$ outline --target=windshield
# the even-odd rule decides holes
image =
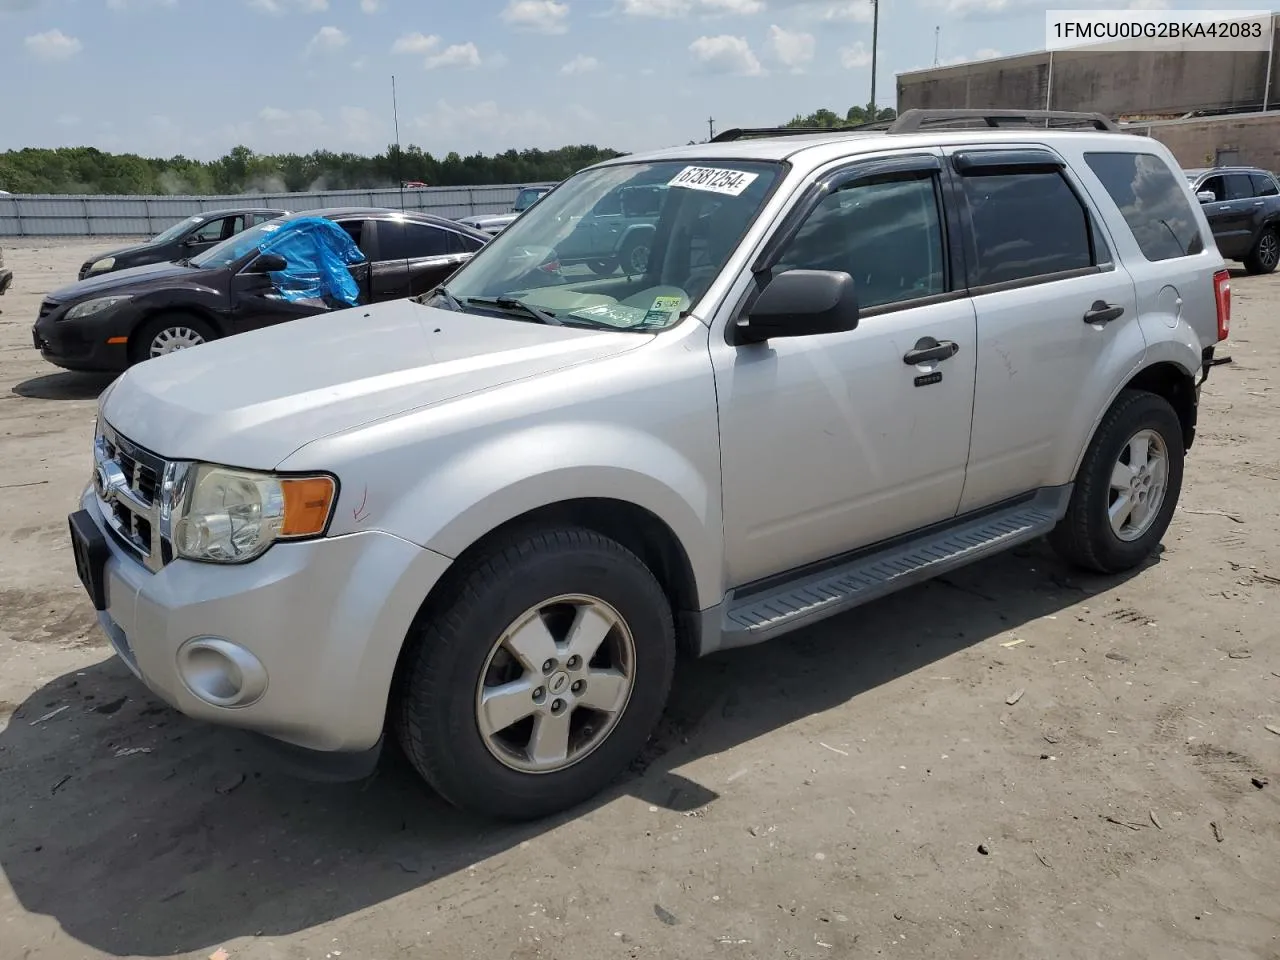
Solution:
[[[151,239],[150,243],[165,243],[177,239],[199,224],[204,221],[204,217],[192,216],[173,225]]]
[[[191,265],[204,269],[219,269],[229,266],[259,247],[271,233],[279,229],[283,222],[281,218],[259,224],[221,242],[190,260]]]
[[[782,174],[782,166],[773,162],[721,161],[699,163],[683,160],[627,163],[591,169],[578,174],[547,195],[486,246],[448,282],[447,292],[455,309],[477,312],[489,309],[510,312],[512,300],[527,314],[530,306],[562,324],[653,331],[674,325],[697,303],[724,266]]]
[[[528,208],[548,191],[544,189],[526,189],[520,191],[514,205],[514,211],[521,212]]]

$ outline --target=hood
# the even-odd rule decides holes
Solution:
[[[306,443],[371,422],[634,349],[652,340],[651,335],[550,326],[508,318],[456,313],[402,300],[367,308],[353,308],[297,320],[149,360],[127,371],[105,395],[101,415],[125,437],[167,458],[212,461],[246,468],[272,469]]]
[[[128,255],[145,252],[154,247],[164,246],[148,241],[98,253],[84,260],[85,266],[110,257],[118,258]]]
[[[177,280],[184,286],[190,285],[193,281],[197,283],[213,271],[200,270],[196,268],[180,266],[172,262],[161,262],[94,275],[49,293],[49,299],[61,303],[79,300],[91,295],[115,293],[124,288],[145,288],[171,285]]]

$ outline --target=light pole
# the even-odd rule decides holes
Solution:
[[[871,0],[873,7],[873,32],[871,58],[870,115],[868,120],[873,122],[877,119],[876,100],[876,80],[878,45],[878,0]]]

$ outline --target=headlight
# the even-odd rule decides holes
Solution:
[[[220,563],[239,563],[257,558],[276,541],[298,540],[323,535],[328,526],[336,499],[337,483],[331,476],[284,477],[203,464],[193,467],[175,504],[174,547],[180,556],[191,560]]]
[[[94,262],[91,265],[88,272],[89,274],[109,271],[115,266],[115,257],[107,257]]]
[[[86,317],[99,313],[127,300],[131,299],[131,295],[121,295],[98,298],[86,301],[71,307],[65,316],[66,319],[74,319]]]

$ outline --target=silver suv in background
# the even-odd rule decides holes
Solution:
[[[530,208],[551,191],[551,186],[523,187],[519,192],[510,212],[502,214],[483,214],[460,218],[457,222],[492,235],[500,233],[525,211]]]
[[[77,567],[117,653],[156,694],[189,716],[255,731],[331,775],[364,776],[390,735],[431,785],[453,803],[501,818],[536,818],[581,802],[613,781],[642,747],[662,713],[680,649],[695,656],[770,639],[1045,534],[1068,561],[1101,573],[1132,569],[1151,555],[1171,522],[1196,428],[1199,388],[1229,327],[1230,281],[1201,210],[1167,148],[1093,115],[910,111],[883,128],[789,136],[783,131],[728,131],[714,142],[615,159],[573,175],[430,295],[367,307],[358,325],[337,314],[222,340],[139,364],[101,398],[94,451],[95,478],[69,522]],[[554,252],[583,216],[619,190],[664,187],[646,263],[607,277],[561,269]]]

